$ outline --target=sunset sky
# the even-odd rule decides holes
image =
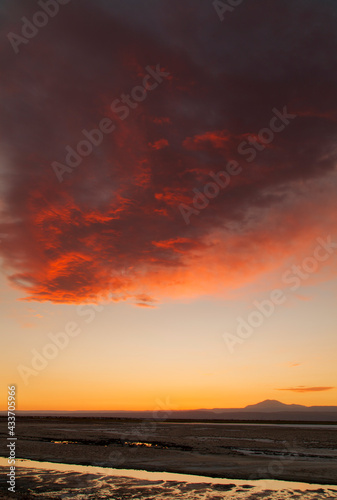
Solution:
[[[0,228],[2,343],[0,368],[3,391],[13,383],[17,385],[18,410],[151,410],[164,403],[174,409],[242,407],[268,398],[306,405],[336,405],[337,297],[337,93],[337,6],[334,0],[244,0],[235,8],[220,10],[226,1],[215,3],[209,0],[69,0],[41,18],[42,6],[32,0],[4,0],[1,4],[1,84],[0,143],[1,209]],[[32,28],[26,21],[48,19],[41,28]]]

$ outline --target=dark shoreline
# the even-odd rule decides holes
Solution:
[[[197,424],[238,424],[243,425],[247,424],[262,425],[301,425],[305,426],[310,425],[323,425],[332,425],[337,427],[337,421],[321,420],[317,420],[313,421],[309,420],[280,420],[272,419],[268,420],[222,419],[208,419],[164,418],[143,417],[139,418],[125,417],[115,417],[95,416],[95,417],[79,415],[68,416],[58,415],[21,415],[17,412],[16,416],[16,420],[37,419],[59,419],[73,421],[73,419],[94,422],[95,420],[100,421],[104,421],[134,423],[141,423],[144,421],[154,421],[159,424],[164,423],[172,424],[176,423]],[[0,412],[0,424],[3,420],[7,422],[7,412]]]

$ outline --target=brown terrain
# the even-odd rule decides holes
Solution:
[[[16,424],[16,434],[17,438],[16,457],[34,460],[115,468],[173,472],[239,479],[276,479],[323,484],[337,484],[337,426],[312,425],[310,429],[300,425],[292,427],[260,424],[244,425],[240,424],[184,423],[171,422],[123,420],[104,418],[85,418],[19,417]],[[1,418],[0,426],[1,438],[7,438],[7,422],[5,418]],[[0,456],[7,457],[6,439],[1,439]]]

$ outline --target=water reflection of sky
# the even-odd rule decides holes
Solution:
[[[235,485],[240,486],[250,485],[254,488],[254,492],[266,490],[265,489],[277,491],[286,490],[295,490],[302,491],[322,489],[325,490],[333,490],[335,494],[335,498],[337,498],[337,486],[331,485],[312,484],[299,482],[283,481],[269,479],[263,480],[248,480],[230,479],[174,473],[162,472],[151,472],[143,470],[125,469],[116,469],[103,467],[68,464],[49,462],[41,462],[23,459],[18,459],[16,462],[16,467],[23,467],[32,469],[47,470],[52,470],[60,472],[74,472],[86,474],[99,474],[108,476],[132,478],[136,479],[154,481],[176,481],[190,483],[201,483],[229,485],[235,483]],[[8,467],[8,459],[0,457],[0,467]]]

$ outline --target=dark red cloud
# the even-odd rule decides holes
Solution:
[[[321,237],[334,226],[337,113],[336,85],[337,81],[335,8],[334,2],[276,0],[272,5],[266,0],[246,1],[221,23],[209,0],[163,1],[70,2],[16,54],[6,38],[8,31],[20,33],[22,15],[30,19],[38,8],[36,2],[11,0],[3,3],[2,46],[0,57],[2,81],[0,126],[2,187],[1,254],[10,283],[21,288],[29,299],[62,302],[77,302],[104,297],[114,300],[133,298],[139,306],[151,305],[138,297],[178,296],[187,293],[218,293],[221,287],[233,287],[271,268],[293,251],[288,241],[303,242],[304,250],[319,229]],[[75,149],[85,130],[95,129],[103,118],[110,118],[116,127],[60,184],[50,164],[65,161],[67,145]],[[239,162],[242,172],[186,225],[179,209],[180,204],[192,206],[195,189],[202,191],[212,179],[208,173],[223,170],[229,160]],[[237,150],[242,141],[257,137],[261,129],[268,127],[274,110],[285,108],[298,116],[263,149],[250,164]],[[111,110],[111,103],[141,84],[149,66],[154,70],[158,64],[170,74],[122,119]]]

